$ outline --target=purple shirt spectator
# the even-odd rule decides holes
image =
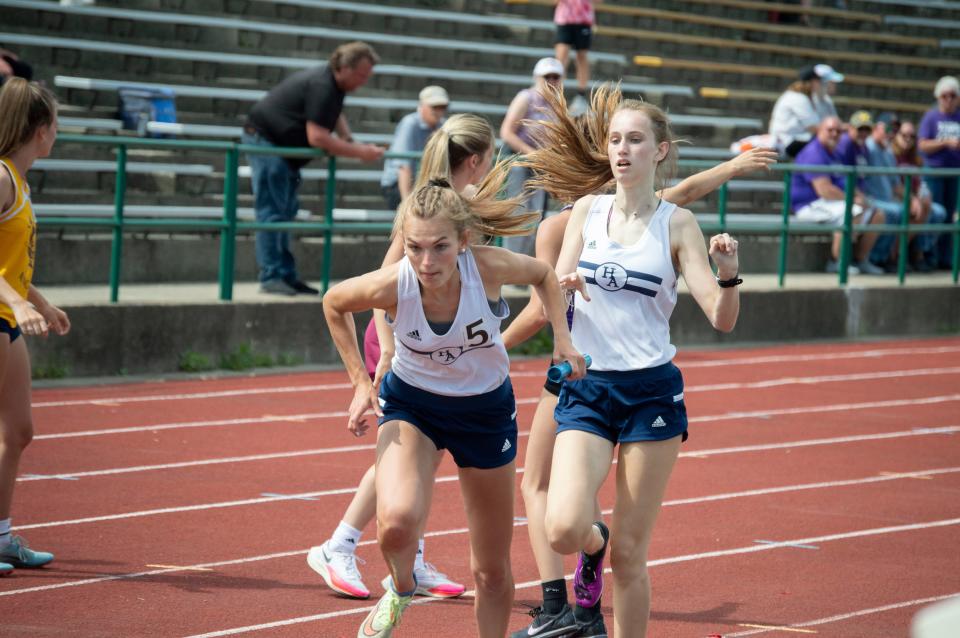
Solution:
[[[825,175],[829,177],[832,183],[842,190],[844,186],[844,176],[839,174],[819,173],[798,173],[793,173],[791,188],[791,201],[793,212],[798,210],[820,198],[812,186],[812,181]],[[832,153],[823,146],[818,139],[813,138],[800,152],[795,159],[795,164],[812,165],[843,165],[843,162],[837,153]]]
[[[918,140],[929,139],[941,140],[955,138],[960,140],[960,108],[949,114],[944,113],[935,107],[926,113],[921,121],[918,131]],[[947,168],[960,167],[960,149],[955,150],[943,149],[937,152],[925,156],[926,167]]]
[[[856,142],[849,134],[845,132],[838,143],[835,152],[841,163],[848,166],[866,167],[869,165],[867,153],[867,149]],[[857,181],[857,187],[862,190],[864,186],[864,176],[858,176]]]

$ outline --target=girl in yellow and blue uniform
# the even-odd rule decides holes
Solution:
[[[28,351],[23,336],[47,335],[51,330],[63,336],[70,330],[70,323],[66,313],[49,303],[31,284],[35,264],[36,224],[25,175],[36,159],[50,155],[57,131],[55,98],[47,89],[17,77],[5,82],[0,92],[0,184],[0,575],[6,575],[19,567],[41,567],[54,559],[52,553],[31,550],[22,537],[11,535],[11,503],[21,454],[33,437],[30,389],[31,372]]]

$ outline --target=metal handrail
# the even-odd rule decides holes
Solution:
[[[110,302],[118,302],[123,246],[123,231],[128,228],[157,229],[177,228],[198,231],[220,231],[219,278],[219,299],[226,301],[232,300],[237,231],[279,230],[297,232],[321,232],[324,239],[321,273],[323,292],[329,289],[333,238],[337,232],[389,233],[392,228],[390,223],[360,222],[335,222],[333,215],[336,191],[337,160],[320,149],[261,146],[226,141],[190,140],[68,134],[58,136],[60,142],[111,146],[117,149],[114,203],[114,213],[111,219],[87,217],[54,217],[38,219],[39,225],[46,227],[103,227],[112,229],[111,256],[109,278]],[[957,284],[960,273],[960,215],[955,223],[918,225],[908,222],[912,179],[905,180],[902,221],[899,225],[853,225],[852,205],[856,178],[863,175],[934,176],[959,176],[960,169],[897,168],[775,164],[769,170],[783,173],[784,183],[780,223],[732,222],[727,219],[728,182],[720,187],[718,197],[718,223],[702,223],[702,229],[711,231],[779,234],[778,284],[784,287],[787,264],[787,246],[789,235],[802,233],[817,234],[839,232],[843,234],[838,272],[839,284],[846,285],[854,231],[897,232],[899,241],[898,280],[901,285],[905,282],[907,242],[910,232],[952,233],[953,237],[953,282]],[[221,219],[125,219],[127,149],[131,147],[210,151],[219,151],[225,153],[224,172],[223,213]],[[328,171],[323,222],[278,223],[242,222],[237,220],[239,153],[276,155],[304,158],[326,158]],[[796,172],[843,174],[845,178],[845,216],[841,229],[815,224],[790,223],[791,175]],[[716,166],[717,162],[706,160],[682,160],[678,163],[681,168],[703,169]],[[422,154],[386,152],[384,158],[419,159]]]

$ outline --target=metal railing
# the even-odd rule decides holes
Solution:
[[[75,216],[41,217],[38,221],[41,227],[62,229],[67,227],[110,228],[112,233],[109,285],[111,302],[118,302],[122,263],[124,230],[165,230],[220,231],[219,267],[219,299],[229,301],[233,296],[236,237],[238,232],[267,230],[322,234],[324,240],[321,267],[322,291],[329,289],[332,260],[333,237],[337,233],[389,233],[394,225],[383,222],[337,222],[334,218],[337,160],[318,149],[273,147],[220,141],[202,141],[63,134],[58,138],[61,142],[111,146],[116,149],[116,168],[113,216],[109,218]],[[865,225],[853,223],[853,203],[856,180],[859,175],[959,176],[960,169],[889,168],[777,164],[771,170],[782,172],[784,184],[780,222],[736,222],[727,220],[728,184],[722,184],[718,194],[718,222],[700,224],[705,231],[714,231],[779,235],[778,283],[782,288],[786,278],[788,237],[792,234],[818,234],[839,232],[843,234],[838,272],[839,285],[847,284],[853,237],[856,232],[895,232],[899,242],[898,281],[904,284],[907,262],[907,245],[910,233],[953,233],[953,282],[957,284],[960,265],[960,217],[955,223],[937,224],[909,224],[911,179],[905,180],[902,222],[898,225],[881,224]],[[222,216],[218,219],[135,219],[124,216],[127,180],[126,166],[129,147],[139,147],[223,152],[225,156]],[[281,155],[287,157],[326,158],[328,170],[323,221],[276,222],[237,221],[239,157],[241,153]],[[797,223],[790,219],[791,174],[798,172],[845,174],[845,220],[839,229],[821,224]],[[714,167],[717,162],[698,160],[680,161],[682,168],[700,169]],[[386,153],[385,158],[420,158],[420,153]]]

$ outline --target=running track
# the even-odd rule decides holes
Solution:
[[[871,637],[907,636],[910,619],[922,605],[960,592],[960,338],[682,352],[677,361],[685,375],[692,433],[673,476],[650,552],[654,597],[650,637],[768,636]],[[346,432],[344,410],[351,396],[342,371],[286,375],[37,390],[33,398],[37,437],[22,462],[14,511],[15,524],[34,546],[55,551],[58,560],[43,570],[20,570],[0,582],[0,636],[295,636],[352,637],[372,602],[347,600],[331,594],[305,563],[306,551],[330,534],[373,454],[373,436],[357,439]],[[426,557],[455,578],[470,583],[467,540],[454,467],[448,458],[441,467],[429,527]],[[397,637],[474,635],[471,599],[422,602],[406,612]],[[512,551],[517,592],[511,628],[523,627],[540,592],[518,492],[517,525]],[[513,368],[522,434],[529,428],[545,361],[522,361]],[[360,549],[366,583],[376,594],[384,569],[370,526]],[[612,484],[600,493],[604,508],[612,505]],[[521,469],[526,439],[521,435],[518,465]]]

